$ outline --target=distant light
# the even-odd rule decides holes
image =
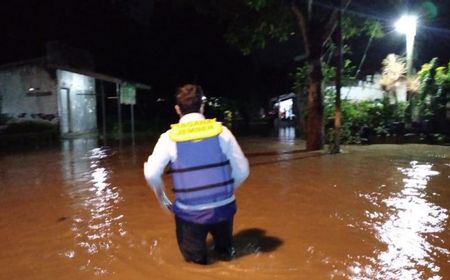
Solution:
[[[416,31],[417,23],[417,17],[413,15],[404,15],[395,23],[395,27],[398,32],[409,35],[415,35]]]
[[[34,91],[39,90],[39,88],[30,87],[28,90],[29,92],[33,92]]]

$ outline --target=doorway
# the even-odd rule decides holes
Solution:
[[[73,132],[72,125],[71,101],[70,94],[70,89],[68,88],[60,88],[61,108],[61,132],[64,134]]]

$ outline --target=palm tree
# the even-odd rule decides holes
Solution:
[[[405,81],[407,72],[405,59],[404,58],[394,54],[389,54],[382,62],[383,67],[382,70],[382,74],[379,83],[386,94],[386,98],[393,98],[396,104],[398,101],[396,91],[400,83]]]

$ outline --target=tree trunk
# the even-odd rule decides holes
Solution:
[[[333,32],[337,14],[335,10],[326,10],[330,15],[324,17],[323,9],[317,8],[318,14],[312,14],[312,1],[308,1],[308,7],[301,9],[296,1],[291,1],[291,9],[297,20],[298,25],[302,35],[305,53],[308,60],[309,71],[308,76],[308,102],[306,128],[306,146],[307,150],[318,150],[322,149],[324,144],[323,107],[322,84],[323,77],[321,65],[323,46]]]
[[[296,95],[298,113],[297,122],[297,127],[299,134],[300,138],[301,138],[305,139],[307,134],[307,114],[308,98],[308,94],[306,88],[303,88],[297,92]]]
[[[306,146],[307,150],[319,150],[323,148],[323,101],[321,85],[322,81],[322,74],[321,59],[320,57],[321,51],[316,49],[310,54],[319,54],[311,57],[309,64],[309,75],[308,98],[307,129]]]

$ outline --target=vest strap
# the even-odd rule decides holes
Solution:
[[[206,185],[202,186],[195,187],[187,189],[176,189],[174,188],[172,189],[174,193],[178,193],[191,192],[200,191],[212,188],[214,188],[223,186],[234,183],[234,179],[231,179],[226,181],[213,184]]]
[[[176,173],[187,172],[194,171],[198,170],[205,169],[213,168],[227,165],[230,163],[229,160],[228,160],[218,163],[204,165],[196,166],[185,168],[175,169],[171,169],[167,171],[167,174]]]

